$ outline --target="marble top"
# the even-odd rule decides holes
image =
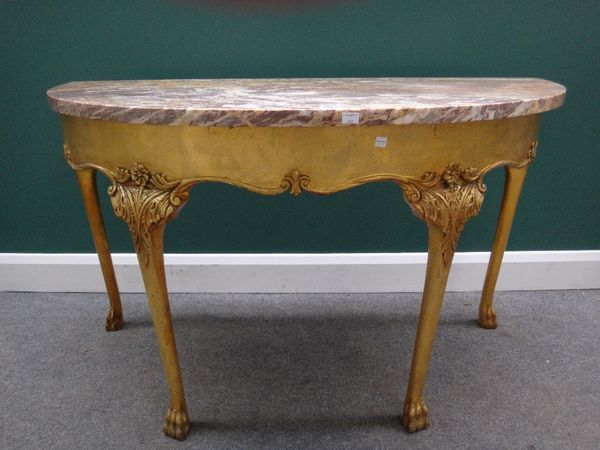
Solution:
[[[521,78],[332,78],[328,79],[226,79],[115,81],[70,82],[48,90],[49,103],[53,110],[65,115],[120,122],[142,124],[241,127],[294,126],[389,125],[447,123],[489,120],[540,113],[557,108],[563,103],[566,90],[562,85],[541,79]]]

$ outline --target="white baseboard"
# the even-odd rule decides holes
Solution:
[[[277,292],[281,293],[354,292],[418,292],[423,289],[427,253],[354,254],[165,254],[166,273],[170,292],[224,292],[259,293]],[[96,254],[46,254],[0,253],[0,291],[71,292],[105,292]],[[505,290],[600,289],[600,250],[584,251],[558,251],[506,252],[497,289]],[[481,291],[489,256],[488,252],[456,253],[449,281],[448,291]],[[114,254],[113,259],[120,289],[122,293],[144,292],[135,254]]]

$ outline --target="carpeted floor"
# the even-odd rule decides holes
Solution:
[[[598,449],[600,438],[600,291],[546,291],[542,292],[499,292],[496,302],[500,326],[496,331],[480,329],[476,324],[478,293],[447,294],[425,391],[433,427],[415,434],[405,434],[398,422],[406,387],[420,301],[417,294],[238,295],[173,295],[171,302],[192,427],[186,442],[167,439],[160,430],[169,401],[148,308],[143,295],[123,295],[127,325],[121,332],[107,333],[103,328],[107,302],[103,294],[0,293],[0,448],[5,449],[163,449],[329,449]]]

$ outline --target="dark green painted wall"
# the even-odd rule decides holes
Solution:
[[[600,249],[599,125],[600,109],[600,1],[475,1],[431,2],[391,0],[340,2],[326,8],[308,7],[288,10],[222,9],[155,0],[101,1],[66,0],[0,1],[0,208],[0,252],[89,252],[93,250],[74,177],[63,161],[59,117],[48,109],[44,92],[51,86],[73,80],[167,78],[244,77],[425,76],[507,76],[542,77],[565,84],[569,90],[564,108],[544,116],[538,158],[530,172],[509,247],[514,250],[539,249]],[[390,184],[372,184],[324,198],[309,195],[264,197],[223,185],[198,185],[179,218],[167,228],[167,252],[366,252],[424,251],[425,227],[409,213],[398,188]],[[461,251],[489,250],[502,189],[502,172],[488,175],[489,192],[481,214],[467,225],[460,246]],[[113,251],[132,251],[125,225],[113,217],[102,194]]]

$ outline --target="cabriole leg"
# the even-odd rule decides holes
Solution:
[[[424,401],[424,388],[428,366],[436,332],[437,325],[441,309],[450,267],[450,260],[446,265],[442,253],[443,232],[437,226],[429,224],[429,245],[426,277],[417,334],[414,348],[409,382],[402,419],[403,424],[407,431],[414,432],[429,426],[428,411]]]
[[[462,230],[468,219],[476,215],[482,206],[484,187],[480,174],[473,168],[462,169],[456,164],[451,164],[440,174],[431,172],[426,174],[420,179],[405,180],[399,183],[404,190],[405,198],[415,215],[427,223],[429,234],[428,259],[426,277],[407,393],[402,418],[403,424],[407,431],[413,432],[429,427],[428,411],[424,399],[424,391],[428,366],[434,342],[436,330],[453,256]]]
[[[150,256],[138,253],[138,257],[146,290],[167,382],[169,388],[170,406],[167,413],[163,430],[166,435],[181,440],[189,433],[189,420],[176,347],[164,271],[163,240],[164,225],[159,225],[150,230],[150,239],[151,251]]]
[[[132,236],[144,282],[170,395],[170,405],[163,430],[169,437],[183,440],[189,431],[189,420],[176,347],[168,297],[164,268],[163,239],[165,224],[176,215],[187,200],[190,185],[180,181],[168,182],[164,175],[151,172],[141,164],[136,164],[129,168],[121,168],[109,191],[112,205],[116,215],[124,220],[128,225]]]
[[[479,325],[484,328],[493,329],[497,327],[497,322],[495,310],[493,306],[493,297],[504,253],[508,240],[513,220],[521,191],[527,171],[527,166],[518,168],[512,167],[505,167],[505,189],[491,254],[482,293],[479,311]]]
[[[105,327],[107,331],[115,331],[123,328],[123,315],[121,302],[110,251],[107,240],[101,211],[98,196],[96,182],[96,170],[92,168],[83,168],[75,171],[81,192],[93,239],[99,260],[108,295],[110,306]]]

